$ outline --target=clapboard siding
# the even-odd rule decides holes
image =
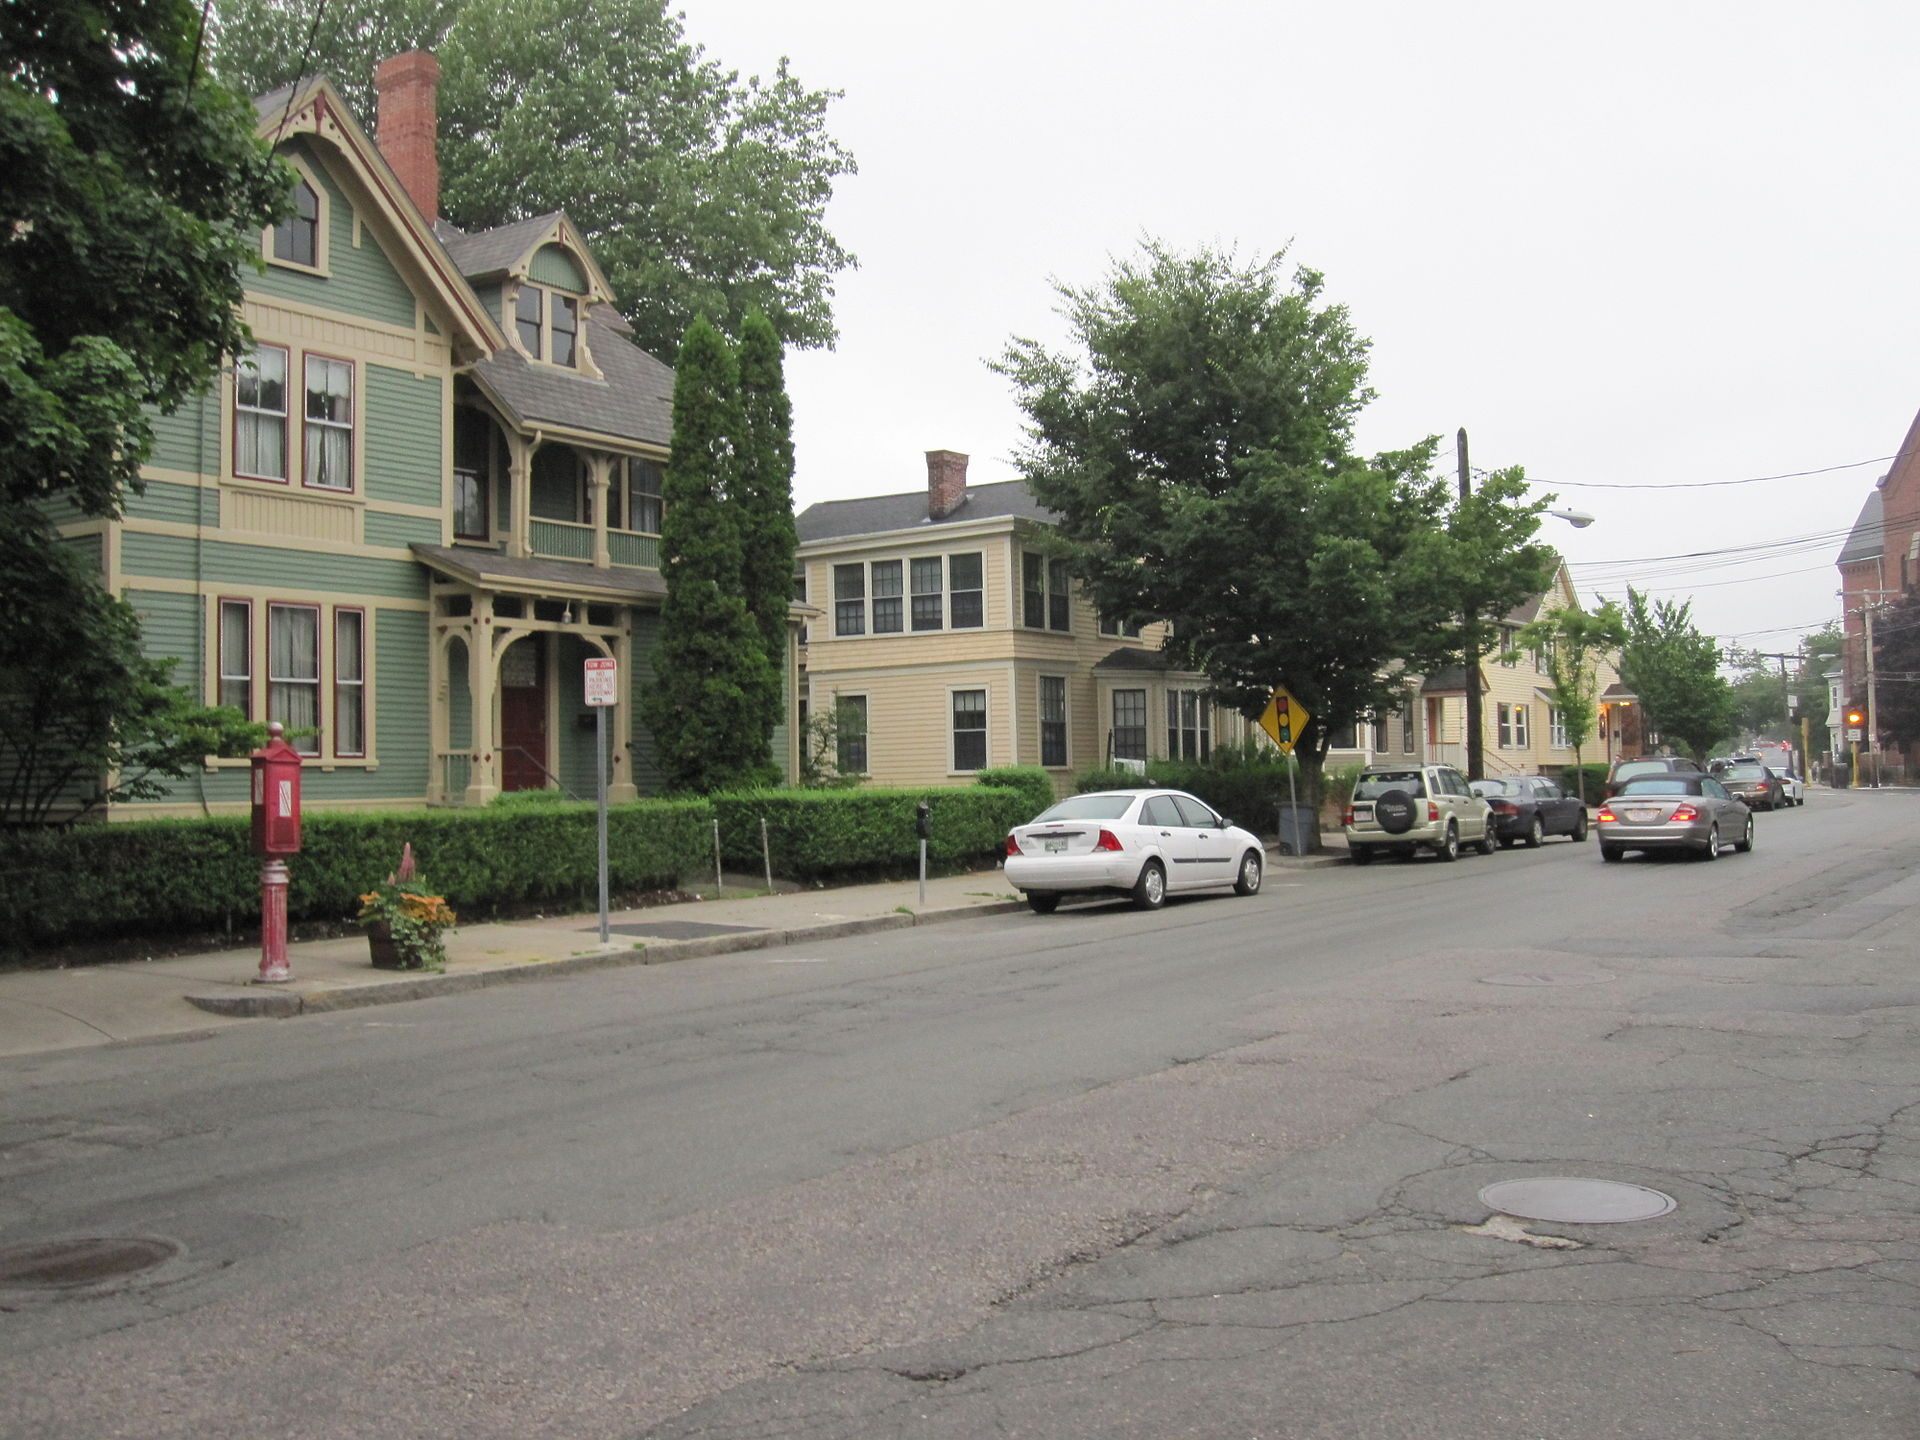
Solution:
[[[442,467],[443,416],[451,411],[450,379],[439,375],[417,376],[411,372],[369,363],[366,378],[367,411],[366,460],[367,496],[372,499],[439,507],[443,504]]]
[[[130,517],[184,524],[200,524],[217,527],[220,522],[219,496],[217,491],[201,487],[148,479],[142,494],[127,493],[124,512]]]
[[[147,464],[198,475],[217,475],[222,461],[219,427],[220,405],[215,394],[210,390],[186,400],[171,414],[148,413],[155,439]]]
[[[442,527],[440,523],[423,517],[388,513],[369,510],[364,516],[364,539],[368,545],[401,548],[415,542],[433,544],[442,544]]]
[[[374,727],[378,772],[356,778],[351,771],[337,771],[327,779],[341,783],[340,795],[425,797],[431,758],[431,733],[427,649],[427,615],[418,611],[378,609],[374,617]],[[330,784],[325,795],[337,794]]]
[[[409,329],[415,324],[415,296],[379,243],[372,225],[362,225],[358,247],[354,242],[353,209],[307,141],[297,140],[287,147],[301,155],[327,195],[329,217],[327,262],[329,274],[320,276],[271,265],[249,281],[249,289],[301,304],[335,310]]]
[[[221,583],[270,588],[274,586],[424,600],[426,593],[425,571],[408,559],[332,554],[210,540],[204,542],[204,575],[209,586]],[[122,538],[122,571],[127,575],[191,580],[195,574],[195,541],[190,538],[128,531]]]

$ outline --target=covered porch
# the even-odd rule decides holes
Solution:
[[[430,805],[483,805],[501,793],[541,788],[588,800],[596,788],[596,715],[584,702],[584,661],[590,657],[612,658],[619,666],[619,699],[607,715],[609,799],[632,800],[639,792],[635,705],[641,686],[635,665],[649,652],[665,587],[657,571],[591,568],[567,561],[508,556],[483,550],[416,544],[411,548],[431,573],[427,688],[434,759],[427,790]]]

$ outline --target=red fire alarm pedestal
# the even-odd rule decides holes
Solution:
[[[300,846],[301,788],[302,755],[284,741],[282,724],[274,722],[269,725],[268,745],[252,753],[252,835],[254,851],[263,857],[261,877],[262,954],[257,980],[262,983],[280,983],[292,978],[287,952],[287,893],[289,873],[283,857],[298,853]]]

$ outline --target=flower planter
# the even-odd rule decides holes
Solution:
[[[367,931],[373,968],[393,970],[403,970],[417,967],[409,964],[407,958],[393,937],[389,925],[377,922],[369,925]]]

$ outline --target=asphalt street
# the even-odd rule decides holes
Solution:
[[[1260,896],[1183,899],[1150,916],[1112,904],[982,920],[228,1029],[205,1037],[0,1060],[0,1245],[88,1236],[157,1237],[177,1253],[141,1275],[76,1291],[0,1289],[0,1435],[26,1437],[656,1436],[1759,1437],[1920,1436],[1920,795],[1816,793],[1804,809],[1762,818],[1753,855],[1603,866],[1593,844],[1270,875]],[[1632,1182],[1674,1197],[1671,1215],[1626,1225],[1490,1221],[1483,1186],[1542,1175]]]

